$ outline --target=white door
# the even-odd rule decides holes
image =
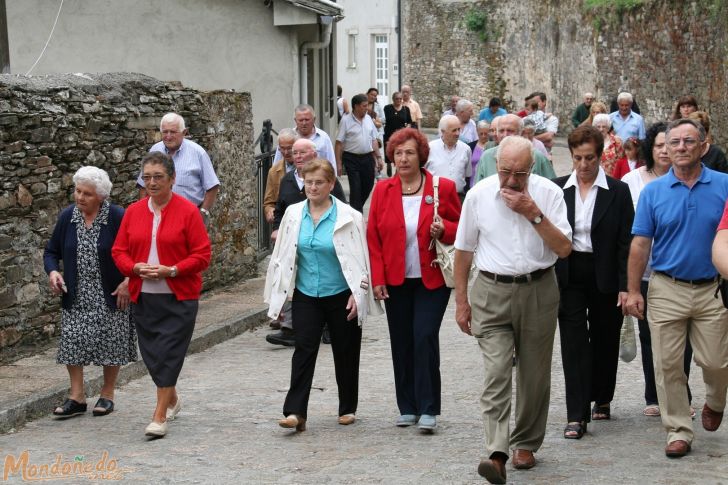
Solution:
[[[389,53],[388,36],[385,34],[374,35],[375,53],[375,85],[379,92],[379,100],[380,104],[384,105],[389,103],[389,98],[390,94],[389,87]]]

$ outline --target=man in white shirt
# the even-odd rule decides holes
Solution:
[[[430,153],[425,168],[433,174],[450,179],[455,182],[457,191],[462,200],[469,185],[469,181],[472,174],[472,165],[470,161],[472,153],[470,147],[460,140],[461,128],[460,120],[456,116],[446,115],[441,118],[439,124],[440,138],[429,142]]]
[[[350,206],[363,213],[363,207],[374,185],[375,167],[381,170],[384,165],[379,150],[377,129],[372,119],[367,113],[368,100],[366,94],[357,94],[352,98],[351,107],[352,112],[343,116],[340,124],[335,146],[336,163],[339,173],[345,165],[350,189]]]
[[[457,103],[460,99],[460,97],[456,95],[454,95],[450,97],[450,98],[448,106],[448,109],[443,112],[442,116],[449,115],[455,115],[455,111]]]
[[[473,112],[473,103],[466,99],[461,99],[456,103],[455,116],[459,119],[461,126],[461,130],[460,139],[466,144],[470,143],[478,139],[476,123],[472,120]]]
[[[485,363],[485,382],[481,403],[485,424],[486,459],[481,461],[477,472],[492,483],[506,483],[505,464],[509,457],[509,449],[513,449],[513,467],[519,470],[535,466],[533,454],[543,443],[549,407],[552,351],[559,303],[559,292],[554,271],[555,260],[570,255],[572,231],[567,218],[567,208],[560,188],[547,179],[530,173],[533,162],[532,142],[520,136],[509,136],[502,140],[497,151],[497,173],[474,186],[467,194],[461,214],[455,244],[456,321],[463,332],[476,337]],[[510,417],[512,386],[512,360],[514,347],[517,358],[517,374],[515,429],[510,433]],[[468,275],[473,259],[479,272],[468,301]]]
[[[536,139],[540,140],[548,151],[550,154],[554,139],[558,131],[559,125],[559,119],[552,113],[547,113],[549,115],[545,120],[546,128],[546,132],[540,134],[535,136]],[[535,98],[538,103],[540,110],[546,113],[546,109],[547,98],[545,93],[541,92],[534,92],[526,101],[526,106]]]
[[[314,108],[306,103],[295,107],[294,113],[295,131],[302,138],[308,139],[314,142],[316,146],[317,157],[324,159],[329,161],[334,169],[336,175],[338,175],[335,155],[332,143],[329,136],[326,132],[315,126],[315,122],[316,118]],[[277,148],[273,163],[274,164],[283,157]]]

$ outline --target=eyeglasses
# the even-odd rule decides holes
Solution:
[[[530,173],[530,169],[529,171],[514,171],[503,169],[498,169],[498,173],[502,176],[509,178],[512,176],[512,177],[519,178],[523,178],[527,177]]]
[[[666,143],[672,148],[678,148],[682,142],[688,148],[694,148],[700,141],[690,138],[685,138],[683,139],[671,139]]]
[[[310,187],[319,187],[324,185],[328,182],[325,180],[305,180],[304,182],[305,186]]]
[[[153,175],[144,175],[143,174],[142,179],[145,183],[151,181],[157,182],[163,180],[167,176],[164,174],[155,174]]]
[[[289,153],[287,152],[292,152],[293,148],[291,145],[291,147],[287,147],[281,146],[279,144],[279,150],[282,152]]]
[[[305,155],[309,154],[309,150],[299,151],[293,150],[292,153],[295,156],[305,156]]]

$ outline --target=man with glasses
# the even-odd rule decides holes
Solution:
[[[497,118],[496,133],[496,143],[500,143],[505,137],[516,135],[521,135],[524,124],[524,120],[515,114],[506,114]],[[477,182],[496,173],[496,156],[497,146],[484,151],[478,163],[476,178]],[[550,162],[542,153],[535,151],[533,155],[534,163],[531,172],[537,175],[550,179],[557,177]]]
[[[722,419],[728,387],[728,312],[715,296],[718,273],[711,259],[711,247],[728,195],[728,175],[708,169],[700,162],[707,138],[702,125],[691,119],[680,119],[669,124],[666,134],[666,143],[672,166],[668,173],[647,185],[641,193],[632,230],[633,235],[628,264],[628,299],[623,311],[643,319],[645,303],[640,292],[640,282],[649,258],[653,271],[647,295],[656,385],[663,426],[667,432],[666,456],[674,458],[682,457],[690,451],[694,437],[683,362],[686,338],[690,339],[695,361],[702,369],[706,392],[705,404],[702,411],[702,426],[708,431],[717,431]]]
[[[275,163],[270,169],[268,174],[264,199],[264,209],[265,217],[268,222],[273,222],[275,208],[278,197],[280,182],[284,175],[289,172],[295,170],[293,155],[293,145],[299,138],[298,134],[291,128],[283,128],[278,135],[278,150],[282,155],[283,159]]]
[[[492,483],[506,483],[506,462],[512,448],[514,469],[528,469],[535,465],[534,452],[538,451],[544,439],[549,406],[552,352],[559,302],[559,294],[554,269],[555,260],[570,255],[572,230],[567,218],[567,209],[561,189],[551,181],[532,173],[533,149],[530,141],[520,136],[508,136],[503,139],[497,149],[497,176],[490,177],[470,189],[466,195],[455,241],[455,268],[456,320],[461,330],[477,339],[484,361],[485,379],[481,405],[485,426],[486,459],[481,461],[477,472]],[[515,428],[511,434],[509,426],[512,389],[512,360],[514,348],[517,358]],[[479,271],[468,300],[468,276],[473,260]]]
[[[335,174],[340,174],[337,171],[335,154],[331,140],[327,133],[315,125],[316,118],[314,108],[307,104],[301,104],[295,108],[294,113],[295,131],[301,138],[305,138],[314,142],[318,157],[329,161],[334,169]],[[284,157],[277,148],[274,158],[274,164]]]
[[[186,128],[184,119],[176,113],[167,113],[162,118],[160,124],[160,131],[162,135],[162,140],[151,147],[150,152],[159,151],[168,155],[174,160],[176,178],[172,191],[187,199],[198,207],[206,225],[208,224],[211,211],[216,201],[220,183],[216,175],[209,156],[201,146],[185,137],[188,132]],[[146,196],[145,184],[140,173],[136,183],[140,189],[139,198]]]

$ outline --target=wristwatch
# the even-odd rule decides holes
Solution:
[[[177,276],[177,268],[176,266],[172,266],[170,270],[170,277],[174,278],[175,277]]]
[[[209,218],[211,214],[210,215],[210,211],[206,209],[201,207],[199,210],[204,216]]]
[[[543,214],[541,213],[532,220],[531,221],[532,224],[536,225],[541,223],[543,219]]]

